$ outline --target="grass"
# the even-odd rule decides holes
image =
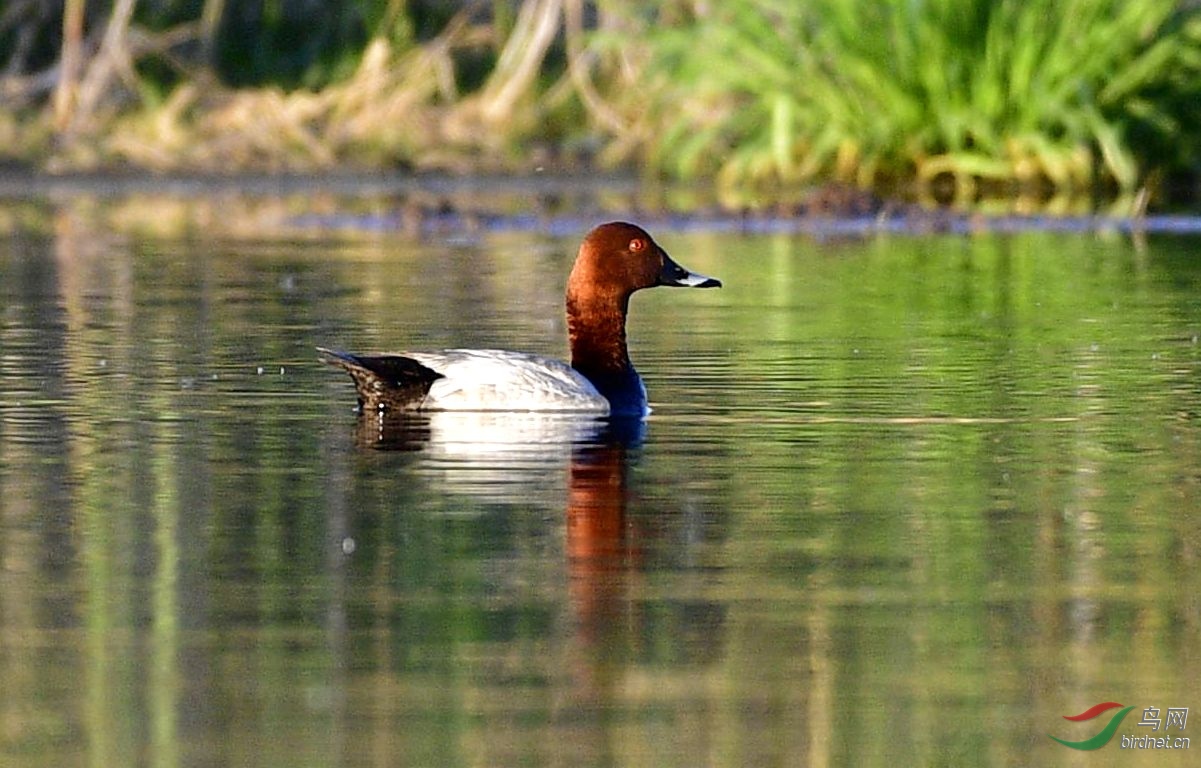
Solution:
[[[1079,189],[1105,182],[1129,191],[1155,167],[1196,167],[1199,146],[1191,127],[1201,115],[1201,17],[1171,0],[932,0],[886,3],[869,0],[811,0],[805,3],[729,0],[688,22],[654,34],[650,40],[660,140],[648,147],[650,160],[671,174],[688,177],[716,174],[724,185],[783,185],[830,176],[866,186],[911,178],[924,186],[948,179],[963,193],[983,182]]]

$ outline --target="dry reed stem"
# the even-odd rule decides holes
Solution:
[[[583,13],[582,0],[566,0],[565,11],[565,36],[567,48],[568,71],[575,90],[585,108],[593,119],[614,134],[619,141],[629,137],[635,129],[619,114],[607,104],[593,86],[589,72],[589,55],[583,44]]]
[[[491,125],[511,120],[516,102],[531,90],[546,54],[558,31],[562,9],[562,0],[533,0],[522,4],[513,32],[503,48],[499,59],[481,95],[480,115]]]
[[[67,132],[73,132],[92,124],[92,115],[109,91],[111,82],[115,78],[122,79],[132,90],[136,90],[136,76],[127,43],[129,27],[137,0],[117,0],[108,21],[97,55],[89,62],[78,91],[76,102],[68,123]]]
[[[56,131],[64,131],[71,121],[77,96],[76,92],[80,71],[83,65],[83,30],[85,14],[86,0],[66,0],[63,19],[63,40],[60,58],[61,63],[59,79],[53,98],[53,120]]]

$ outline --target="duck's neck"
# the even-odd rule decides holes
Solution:
[[[640,410],[645,404],[645,396],[640,379],[630,361],[626,341],[625,325],[628,308],[628,298],[587,302],[569,294],[566,303],[572,367],[589,379],[602,395],[608,399],[614,411]]]
[[[629,300],[596,301],[585,301],[569,295],[566,302],[567,320],[572,360],[572,366],[591,379],[593,373],[604,375],[621,373],[631,368],[626,341],[625,325]]]

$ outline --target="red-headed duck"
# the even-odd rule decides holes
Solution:
[[[628,355],[625,326],[630,296],[637,290],[657,286],[709,288],[721,286],[720,280],[694,273],[675,263],[644,229],[626,222],[612,222],[596,227],[584,238],[568,280],[565,303],[572,363],[512,351],[456,349],[376,355],[362,355],[317,348],[327,363],[346,369],[356,384],[360,407],[366,411],[393,409],[435,411],[572,411],[601,415],[642,417],[648,413],[646,390]]]

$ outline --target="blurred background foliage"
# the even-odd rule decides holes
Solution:
[[[1190,0],[926,0],[891,4],[865,0],[760,1],[477,0],[8,0],[0,13],[0,160],[53,171],[132,167],[160,171],[309,171],[332,167],[467,172],[638,167],[670,178],[715,180],[720,188],[780,191],[831,179],[877,189],[940,188],[963,199],[987,189],[1025,194],[1195,188],[1201,151],[1201,4]]]

